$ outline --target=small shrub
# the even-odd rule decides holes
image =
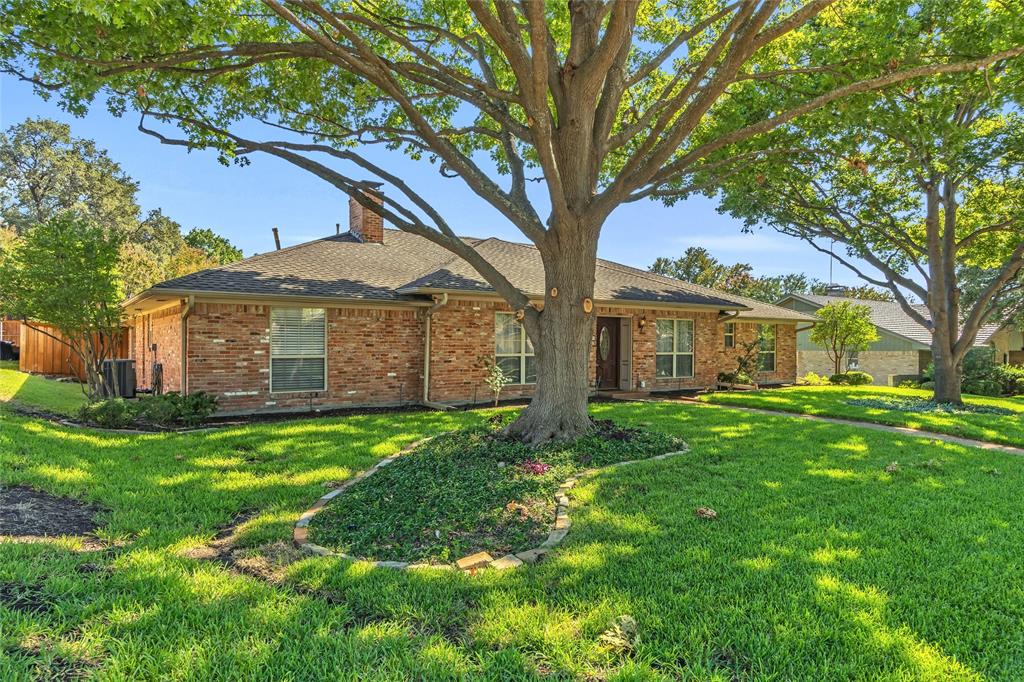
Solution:
[[[722,383],[733,384],[750,385],[754,385],[754,379],[748,374],[742,371],[737,371],[735,372],[720,372],[718,376],[718,381]]]
[[[991,373],[991,378],[1000,384],[1000,389],[1002,394],[1011,396],[1024,394],[1024,367],[1020,367],[1006,364],[1001,364],[994,367]]]
[[[850,371],[846,373],[846,375],[849,385],[854,386],[870,385],[874,382],[874,378],[868,373],[860,371]]]
[[[1000,383],[992,379],[975,379],[971,380],[963,381],[961,387],[963,392],[969,394],[985,396],[999,396],[1002,392]]]
[[[201,424],[205,422],[217,411],[218,403],[217,397],[205,392],[200,391],[186,395],[183,400],[181,414],[179,418],[182,423],[187,426],[193,426]]]
[[[834,374],[829,377],[829,382],[834,385],[849,385],[849,378],[847,374]]]
[[[485,379],[486,384],[492,393],[495,407],[499,405],[500,395],[504,387],[512,383],[513,377],[506,373],[497,363],[493,363],[485,359],[483,363],[487,372]]]
[[[205,392],[196,392],[183,396],[177,392],[169,392],[161,395],[142,398],[139,403],[138,412],[139,420],[151,424],[166,427],[178,425],[195,426],[203,423],[217,410],[217,398]]]
[[[134,422],[136,417],[135,406],[122,398],[112,398],[91,403],[82,407],[79,413],[79,417],[82,421],[94,424],[104,428],[118,429],[130,427]]]
[[[927,380],[920,383],[919,388],[926,390],[934,390],[935,386],[935,381]]]
[[[801,383],[812,386],[822,386],[830,384],[829,378],[822,375],[819,375],[813,372],[809,372],[801,378]]]

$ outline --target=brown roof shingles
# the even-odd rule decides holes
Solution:
[[[155,285],[151,292],[316,297],[355,300],[402,301],[421,300],[423,294],[439,291],[494,293],[493,289],[467,262],[424,238],[388,228],[382,244],[364,243],[347,233],[261,254],[229,265],[193,273]],[[814,319],[801,313],[673,279],[605,260],[597,261],[594,299],[599,301],[652,303],[687,306],[709,306],[740,312],[740,317],[807,321]],[[536,247],[495,239],[463,238],[523,292],[537,297],[545,290],[544,267]]]

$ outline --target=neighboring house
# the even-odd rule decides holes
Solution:
[[[843,369],[864,371],[873,376],[875,385],[886,385],[907,378],[919,376],[931,362],[931,332],[908,315],[898,303],[893,302],[852,299],[843,296],[794,294],[781,299],[777,305],[812,315],[828,303],[848,301],[867,306],[871,312],[871,321],[876,326],[879,338],[868,350],[849,354],[843,363]],[[811,342],[809,332],[803,331],[797,335],[797,363],[799,376],[812,372],[828,376],[834,372],[834,365],[823,348]],[[1011,339],[1008,331],[996,325],[987,325],[981,328],[974,347],[995,349],[999,343],[1008,344]],[[918,305],[914,307],[927,318],[931,315],[926,306]],[[1021,341],[1018,333],[1016,340]]]
[[[217,395],[224,413],[415,403],[470,403],[488,399],[486,362],[497,362],[515,379],[502,396],[528,396],[536,379],[532,349],[513,311],[466,262],[423,238],[383,227],[380,215],[350,201],[350,231],[160,283],[125,303],[130,329],[130,347],[140,387],[152,387],[154,362],[161,365],[163,390],[205,391]],[[762,383],[793,383],[796,378],[796,327],[812,320],[806,314],[734,296],[603,260],[597,266],[590,376],[593,390],[656,391],[714,387],[719,372],[736,370],[735,357],[745,343],[761,338]],[[536,248],[497,239],[465,239],[538,304],[543,300],[544,272]]]

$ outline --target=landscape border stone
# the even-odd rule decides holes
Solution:
[[[556,511],[554,526],[544,541],[537,547],[515,553],[511,553],[485,563],[478,561],[467,561],[485,553],[478,553],[462,558],[452,564],[434,564],[393,561],[372,561],[332,550],[309,541],[309,524],[313,517],[332,500],[357,483],[371,476],[382,468],[392,463],[399,457],[410,453],[435,437],[428,437],[410,444],[394,455],[383,459],[366,471],[346,481],[321,497],[300,516],[293,529],[293,542],[299,548],[312,554],[323,556],[332,556],[354,561],[365,561],[378,568],[386,568],[399,570],[429,568],[445,570],[461,570],[459,564],[465,565],[468,572],[474,572],[480,568],[503,570],[535,563],[564,540],[571,528],[568,493],[581,479],[604,471],[645,462],[662,460],[687,453],[690,449],[686,445],[681,449],[645,458],[614,463],[606,466],[586,469],[565,480],[555,492]]]

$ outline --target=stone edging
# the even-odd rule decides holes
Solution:
[[[641,459],[624,461],[584,470],[572,476],[562,483],[555,493],[556,511],[555,524],[548,536],[538,547],[493,559],[488,553],[482,552],[459,559],[455,564],[419,564],[397,561],[369,561],[375,567],[403,570],[407,569],[432,568],[447,570],[464,570],[474,572],[480,568],[492,568],[498,570],[518,567],[528,563],[534,563],[562,542],[569,532],[571,521],[568,514],[568,492],[581,479],[607,470],[649,461],[657,461],[688,452],[688,446],[683,449]],[[308,525],[311,519],[332,500],[350,487],[376,473],[379,469],[392,463],[399,457],[409,453],[434,437],[428,437],[411,444],[395,455],[383,459],[370,469],[350,479],[320,498],[300,516],[293,530],[293,543],[304,551],[323,556],[332,556],[355,561],[367,561],[359,557],[333,551],[308,540]]]

